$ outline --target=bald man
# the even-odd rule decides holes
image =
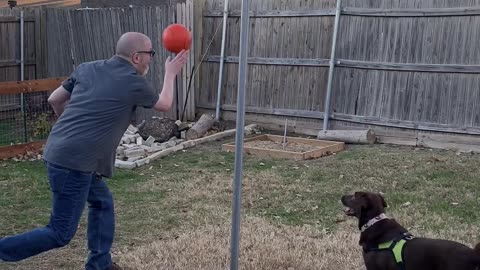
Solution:
[[[156,94],[151,85],[145,78],[155,54],[150,38],[140,33],[130,32],[122,35],[117,42],[116,53],[111,59],[83,63],[52,93],[48,100],[59,118],[49,135],[44,152],[44,158],[47,169],[49,182],[52,194],[52,210],[49,225],[21,234],[0,239],[0,260],[12,262],[22,260],[47,251],[67,245],[76,233],[80,218],[87,202],[89,206],[87,235],[89,254],[85,266],[86,270],[122,269],[112,262],[110,251],[114,237],[114,209],[112,195],[103,179],[112,177],[114,168],[116,149],[138,106],[149,108],[164,112],[170,110],[173,100],[174,80],[187,61],[188,51],[182,51],[172,60],[166,59],[163,87],[160,95]]]

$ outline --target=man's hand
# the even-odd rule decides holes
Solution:
[[[165,73],[163,87],[162,91],[159,96],[159,100],[157,102],[154,106],[154,109],[158,111],[165,112],[169,111],[171,109],[173,101],[174,82],[176,77],[180,72],[185,65],[188,59],[188,55],[189,51],[182,50],[172,61],[169,56],[167,59],[165,65]]]
[[[165,68],[166,74],[164,75],[168,75],[174,77],[179,74],[182,69],[185,65],[188,59],[189,50],[182,50],[173,60],[169,60],[172,58],[168,57],[165,64]]]

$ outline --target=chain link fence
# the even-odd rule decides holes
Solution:
[[[31,93],[8,95],[0,95],[0,146],[5,146],[44,140],[47,138],[52,126],[56,120],[56,116],[52,108],[47,101],[49,94],[48,92],[35,92]]]

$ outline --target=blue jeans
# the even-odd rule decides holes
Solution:
[[[69,243],[76,233],[80,218],[87,202],[89,206],[87,235],[89,254],[85,267],[89,270],[102,270],[110,268],[112,264],[110,251],[114,236],[114,211],[112,195],[103,179],[92,172],[82,172],[62,167],[46,162],[50,187],[52,194],[52,210],[49,224],[45,227],[36,229],[22,234],[4,238],[0,240],[0,260],[14,262],[57,248],[65,246]]]

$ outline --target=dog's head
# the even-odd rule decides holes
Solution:
[[[344,206],[344,211],[346,215],[350,216],[354,216],[360,219],[365,220],[369,220],[383,213],[387,205],[383,196],[377,193],[367,192],[356,192],[352,195],[346,195],[342,196],[341,200]]]

